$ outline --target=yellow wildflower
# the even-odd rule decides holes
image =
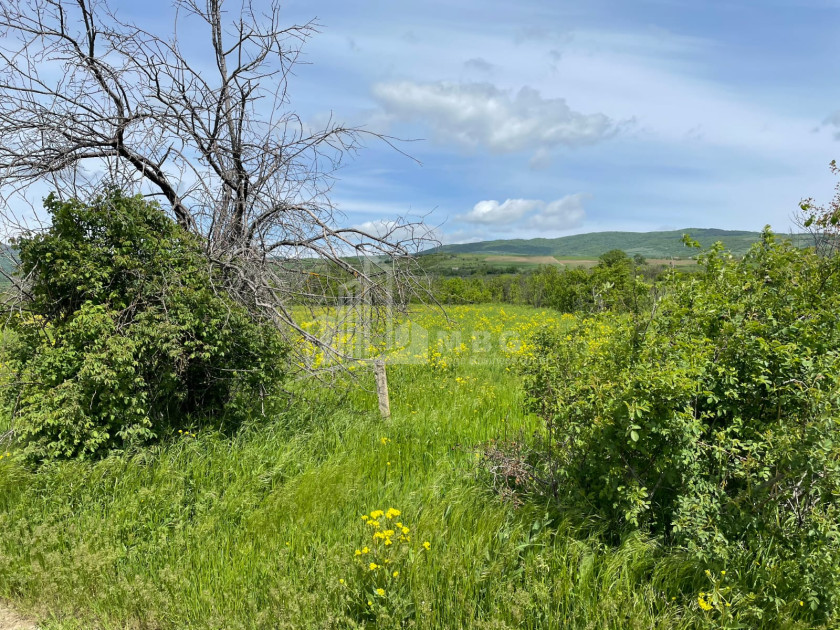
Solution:
[[[366,546],[361,550],[362,554],[368,554],[369,552],[369,548]]]
[[[398,510],[393,508],[389,508],[386,513],[385,515],[389,520],[396,516],[398,516],[402,513]]]
[[[429,550],[430,548],[430,544],[428,541],[424,541],[422,547],[423,545],[424,549]]]
[[[713,606],[706,601],[702,592],[698,597],[698,603],[701,609],[705,611],[709,611],[713,609]]]
[[[385,590],[382,588],[378,588],[376,591],[376,593],[380,596],[385,596]]]
[[[369,570],[372,571],[376,570],[380,566],[373,562],[372,561],[369,565]]]
[[[362,553],[361,551],[357,549],[355,552],[355,556],[359,556],[363,554]]]
[[[399,576],[399,571],[394,571],[392,574],[393,577],[395,578]]]
[[[375,510],[370,513],[370,518],[375,519],[381,518],[384,514],[385,513],[381,510]]]

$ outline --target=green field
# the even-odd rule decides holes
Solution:
[[[536,499],[512,499],[492,489],[487,448],[495,440],[516,440],[540,430],[539,420],[523,412],[523,395],[513,363],[529,349],[519,341],[543,323],[562,327],[575,318],[525,307],[452,307],[449,324],[439,313],[423,308],[413,314],[412,323],[430,336],[426,356],[399,351],[391,356],[389,374],[393,415],[388,421],[379,418],[367,367],[354,371],[362,388],[340,383],[331,391],[312,381],[298,382],[288,411],[254,422],[230,438],[207,427],[187,427],[154,449],[97,462],[55,462],[32,474],[7,456],[0,464],[0,596],[41,618],[46,629],[93,628],[662,628],[701,627],[707,618],[698,607],[698,592],[709,586],[703,569],[637,535],[611,546],[598,538],[599,524],[583,522]],[[410,528],[410,541],[396,544],[395,552],[377,545],[361,516],[390,508],[399,509],[401,526]],[[376,552],[380,568],[371,573],[367,562]]]

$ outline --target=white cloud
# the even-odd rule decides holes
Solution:
[[[495,225],[512,223],[520,219],[526,214],[544,206],[544,202],[537,200],[515,199],[509,199],[501,203],[495,200],[487,200],[476,203],[472,210],[459,218],[465,222]]]
[[[567,196],[548,204],[539,212],[530,218],[528,227],[563,230],[579,226],[585,217],[585,211],[583,205],[583,199],[587,196],[579,193]]]
[[[501,203],[495,200],[488,200],[477,202],[471,211],[456,218],[462,221],[475,224],[500,226],[516,224],[516,229],[538,229],[565,230],[579,226],[585,217],[583,202],[586,195],[578,193],[550,202],[541,200],[509,199]]]
[[[366,222],[353,226],[353,228],[376,238],[381,238],[393,243],[416,243],[424,247],[429,247],[441,239],[435,228],[421,222],[411,223],[400,221],[381,219]]]
[[[549,149],[560,146],[577,146],[595,143],[615,134],[616,126],[611,119],[602,113],[584,114],[572,110],[564,99],[544,99],[538,91],[526,86],[515,93],[500,89],[489,83],[455,83],[447,82],[419,83],[404,81],[374,84],[373,94],[388,116],[396,120],[419,121],[430,126],[440,142],[452,142],[472,148],[483,147],[494,153],[505,153],[529,150]]]

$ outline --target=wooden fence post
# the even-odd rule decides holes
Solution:
[[[379,410],[383,418],[390,418],[390,406],[385,363],[381,358],[374,361],[374,368],[378,398]]]

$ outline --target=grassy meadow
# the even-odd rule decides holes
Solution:
[[[20,466],[13,452],[0,462],[0,597],[41,619],[46,630],[141,628],[430,628],[450,629],[726,627],[726,619],[698,608],[698,594],[711,586],[705,569],[638,536],[608,546],[598,535],[599,525],[565,513],[536,497],[513,501],[493,491],[484,449],[493,440],[509,441],[541,431],[540,420],[524,413],[523,395],[514,362],[529,349],[518,341],[543,324],[565,326],[573,317],[522,307],[487,305],[448,308],[449,321],[433,309],[417,308],[410,320],[429,335],[429,350],[416,353],[408,344],[389,360],[392,418],[380,419],[369,368],[358,368],[350,376],[358,382],[330,388],[308,379],[293,383],[289,406],[253,421],[232,436],[222,435],[210,425],[185,426],[154,448],[90,463],[73,461],[47,464],[36,474]]]

